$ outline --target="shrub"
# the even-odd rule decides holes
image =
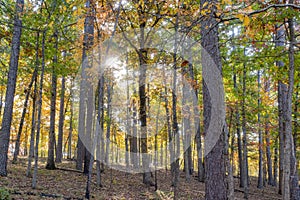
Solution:
[[[0,186],[0,200],[10,200],[10,195],[9,191],[5,188],[1,188]]]

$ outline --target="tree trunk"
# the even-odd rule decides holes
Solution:
[[[289,56],[288,85],[287,102],[286,107],[286,111],[284,114],[284,119],[286,123],[285,141],[284,158],[285,163],[284,168],[284,175],[283,177],[284,181],[284,185],[283,198],[286,199],[290,198],[292,200],[296,200],[300,199],[300,191],[298,183],[299,182],[298,177],[297,166],[297,162],[294,149],[294,145],[292,133],[292,101],[294,84],[295,66],[295,54],[294,45],[296,44],[295,35],[295,31],[293,18],[289,18],[288,21],[290,40],[289,51],[288,58]],[[294,3],[293,0],[289,0],[290,5]]]
[[[36,139],[34,157],[35,157],[34,170],[32,181],[32,188],[35,189],[37,184],[37,180],[38,162],[38,158],[39,142],[41,127],[41,122],[42,108],[42,104],[43,86],[44,77],[45,63],[45,45],[46,31],[43,32],[42,41],[42,65],[40,79],[39,95],[37,112],[38,112],[37,120],[37,124]]]
[[[178,198],[179,191],[178,193],[179,171],[180,166],[179,162],[180,156],[179,158],[180,152],[180,140],[178,123],[177,118],[177,97],[176,93],[177,87],[177,59],[178,39],[179,18],[179,13],[177,12],[176,14],[175,31],[174,51],[173,54],[173,73],[172,94],[172,120],[173,118],[172,127],[173,135],[175,140],[173,141],[175,145],[174,146],[174,154],[175,152],[174,161],[174,179],[173,183],[174,189],[174,200]]]
[[[109,152],[110,144],[110,140],[111,122],[111,96],[112,91],[111,80],[110,81],[108,77],[107,82],[107,120],[108,118],[106,129],[107,127],[106,134],[106,146],[105,157],[105,161],[106,165],[109,165],[109,161],[110,151]]]
[[[8,74],[6,91],[5,100],[5,104],[1,127],[0,132],[0,176],[7,176],[7,168],[8,152],[10,136],[10,132],[13,112],[14,97],[15,93],[17,73],[18,69],[18,65],[20,49],[20,40],[22,32],[22,22],[19,18],[23,11],[24,4],[24,0],[16,0],[15,13],[14,26],[13,33],[11,51],[10,57],[9,70]]]
[[[283,180],[283,176],[284,156],[284,139],[283,118],[283,112],[285,104],[283,102],[286,97],[286,93],[287,87],[280,79],[278,82],[278,110],[279,140],[279,183],[278,194],[282,194]],[[276,26],[277,29],[275,39],[275,47],[280,47],[284,46],[285,42],[285,31],[283,25],[279,26]],[[276,64],[279,68],[282,68],[285,64],[281,61],[277,61]]]
[[[91,89],[88,86],[88,81],[86,69],[89,67],[89,62],[87,57],[87,53],[93,45],[94,41],[94,10],[92,9],[91,0],[86,0],[86,7],[88,11],[85,17],[84,28],[83,50],[82,55],[82,63],[81,74],[80,91],[79,110],[78,131],[79,135],[78,139],[77,148],[77,154],[76,169],[82,170],[83,159],[85,161],[84,172],[87,173],[89,168],[90,155],[87,151],[80,137],[86,137],[89,132],[85,129],[89,127],[86,123],[87,118],[86,113],[88,108],[94,106],[86,103],[88,96],[87,92]]]
[[[274,183],[274,186],[277,186],[278,168],[278,140],[277,138],[275,142],[274,155],[274,163],[273,174],[274,178],[273,176]]]
[[[173,178],[174,172],[174,153],[173,138],[171,124],[171,119],[169,107],[168,95],[168,91],[166,86],[167,84],[166,79],[165,68],[165,64],[163,67],[163,79],[164,83],[163,83],[165,87],[164,88],[164,99],[165,107],[166,117],[167,129],[168,135],[167,133],[168,140],[168,144],[170,155],[170,161],[171,175]],[[166,158],[166,163],[167,161],[167,156]],[[167,149],[167,146],[166,147]]]
[[[211,6],[211,13],[206,16],[201,24],[201,31],[202,39],[201,43],[202,47],[202,51],[201,55],[203,76],[203,92],[204,114],[205,153],[205,200],[227,199],[226,173],[224,152],[225,146],[224,128],[225,124],[225,106],[224,91],[222,79],[222,66],[219,48],[218,31],[218,27],[216,19],[216,3],[219,2],[214,0],[210,1],[206,0],[201,0],[201,9],[208,9],[208,6]]]
[[[247,143],[246,116],[246,77],[247,75],[246,66],[244,63],[243,74],[243,86],[242,91],[243,89],[242,112],[242,120],[243,142],[243,178],[244,194],[244,198],[247,199],[248,199],[248,187],[249,183],[248,166],[248,154]],[[244,48],[244,52],[245,54],[245,50]]]
[[[258,115],[257,113],[258,121],[258,126],[259,144],[259,168],[258,183],[257,187],[261,189],[262,187],[263,189],[263,142],[261,128],[261,121],[260,117],[261,117],[260,113],[261,103],[260,91],[261,87],[260,78],[260,71],[259,69],[257,73],[258,89]]]
[[[63,156],[62,153],[63,136],[64,120],[64,115],[65,93],[65,78],[63,75],[61,82],[61,87],[60,104],[59,120],[58,137],[57,143],[56,156],[56,162],[61,164]]]
[[[145,28],[146,22],[142,22],[140,25],[140,48],[138,53],[139,61],[139,103],[140,101],[139,110],[139,117],[141,129],[141,144],[140,144],[142,156],[143,176],[143,182],[147,185],[152,185],[150,178],[151,180],[151,178],[149,170],[149,157],[148,153],[147,136],[147,113],[146,108],[147,110],[146,99],[146,84],[147,56],[147,52],[145,48],[144,50],[145,40]],[[143,18],[143,15],[139,17]]]
[[[53,170],[56,168],[55,165],[54,156],[56,143],[55,145],[55,127],[56,109],[56,105],[57,87],[57,83],[56,66],[58,62],[57,56],[58,52],[58,32],[59,31],[55,30],[54,36],[53,36],[55,40],[55,54],[53,60],[52,78],[51,89],[51,95],[50,114],[50,129],[49,133],[48,152],[48,156],[47,160],[46,169]]]
[[[37,76],[35,76],[34,83],[34,87],[32,101],[32,112],[31,125],[30,144],[29,152],[27,169],[26,174],[27,178],[31,176],[31,165],[32,159],[34,156],[34,145],[35,137],[36,119],[36,106],[37,88]],[[39,32],[37,32],[36,41],[36,49],[35,47],[36,55],[36,69],[38,69],[39,61],[39,54],[38,56],[39,48]]]
[[[18,158],[20,146],[20,141],[23,127],[24,123],[25,117],[27,110],[29,98],[31,91],[32,86],[36,78],[37,74],[37,68],[35,68],[34,72],[31,79],[30,83],[26,91],[25,100],[22,112],[21,118],[17,135],[17,137],[15,145],[15,149],[13,157],[13,163],[16,163]]]
[[[68,145],[67,158],[70,159],[72,158],[72,143],[73,127],[73,118],[74,112],[73,95],[73,88],[74,84],[72,79],[71,81],[70,98],[70,117],[69,128]]]
[[[190,91],[189,90],[187,81],[185,81],[184,81],[182,89],[183,96],[182,103],[182,110],[183,122],[183,126],[184,142],[183,140],[184,146],[184,163],[185,177],[187,182],[191,181],[190,180],[190,171],[191,165],[190,167],[191,162],[190,161],[191,157],[189,157],[191,149],[190,147],[191,145],[191,126],[190,128],[191,121],[191,117],[190,115],[191,111],[190,107],[192,102],[191,101]],[[187,71],[186,66],[183,66],[183,70],[182,79],[184,80],[188,80],[189,75]]]
[[[273,174],[272,169],[273,169],[272,166],[271,150],[269,127],[269,119],[268,117],[266,118],[265,127],[266,144],[266,152],[267,164],[268,180],[268,184],[274,186]]]
[[[235,108],[235,125],[237,137],[238,152],[238,156],[239,174],[240,174],[239,179],[239,185],[240,187],[244,187],[243,179],[244,175],[243,170],[243,157],[242,146],[242,142],[240,128],[240,115],[239,108],[239,104],[237,101]],[[238,95],[237,77],[236,71],[234,70],[233,80],[234,82],[234,89],[237,95]]]
[[[131,156],[132,163],[135,169],[136,168],[139,166],[138,157],[138,148],[137,131],[137,101],[138,100],[134,99],[132,101],[132,124],[132,131],[131,146],[130,150],[132,153],[132,158]],[[134,91],[133,95],[135,96],[136,94],[135,88]]]
[[[129,88],[129,83],[128,78],[126,80],[126,125],[125,142],[125,155],[126,169],[129,170],[129,155],[132,156],[132,154],[129,154],[129,139],[131,135],[130,116],[130,105]],[[129,77],[128,70],[128,54],[126,54],[126,77],[128,77]]]

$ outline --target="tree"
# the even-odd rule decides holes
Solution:
[[[217,11],[216,4],[219,2],[215,0],[201,0],[201,9],[208,9],[211,11],[204,18],[201,24],[201,37],[202,35],[201,44],[203,49],[201,53],[203,77],[203,91],[204,113],[204,122],[205,144],[205,199],[209,200],[220,199],[227,199],[225,160],[223,152],[225,145],[225,115],[224,94],[224,90],[222,80],[222,66],[219,47],[218,32],[218,23],[215,17]],[[217,96],[213,96],[215,93],[209,90],[215,86],[218,90]],[[214,144],[209,143],[209,138],[216,137],[216,143]],[[217,121],[222,126],[211,126],[209,125],[215,121]],[[217,109],[220,115],[212,115],[213,111],[212,109]],[[212,106],[212,99],[217,98],[218,102]],[[212,66],[216,66],[216,71],[210,71]],[[210,151],[207,149],[210,145]]]
[[[15,13],[14,26],[12,42],[11,49],[10,61],[9,65],[8,80],[6,90],[5,102],[5,106],[2,120],[2,124],[0,132],[0,176],[7,176],[7,168],[8,150],[10,137],[10,133],[12,118],[14,99],[15,90],[16,86],[16,80],[18,68],[20,48],[20,40],[22,32],[22,21],[20,17],[23,11],[24,5],[24,0],[17,0],[15,7]]]
[[[49,132],[48,151],[48,155],[47,160],[46,169],[52,170],[56,168],[55,165],[54,157],[55,141],[55,128],[56,110],[56,106],[57,86],[57,76],[55,70],[56,67],[54,66],[56,65],[58,61],[57,57],[58,51],[58,33],[56,29],[53,36],[54,37],[55,43],[54,42],[55,50],[55,54],[53,58],[52,78],[51,89],[51,95],[50,114],[50,128]]]
[[[91,0],[86,0],[86,8],[88,12],[85,18],[84,27],[84,39],[83,43],[82,62],[80,86],[80,94],[79,113],[78,130],[79,134],[77,148],[77,156],[76,167],[78,170],[82,170],[82,165],[83,159],[85,162],[84,169],[84,173],[88,174],[90,157],[89,153],[82,142],[82,136],[86,136],[90,133],[85,129],[89,126],[85,123],[90,119],[87,119],[87,114],[86,114],[88,107],[92,107],[94,105],[89,105],[86,99],[88,96],[87,91],[90,89],[87,87],[88,81],[87,68],[89,68],[90,61],[87,56],[88,52],[92,48],[94,41],[94,15],[93,17],[94,12]],[[89,116],[93,113],[88,113]]]
[[[61,80],[61,87],[60,104],[59,121],[59,128],[57,145],[56,156],[56,160],[54,160],[58,163],[61,163],[62,161],[62,153],[63,135],[64,122],[65,108],[65,76],[63,76]],[[71,137],[71,133],[70,136],[68,137]]]

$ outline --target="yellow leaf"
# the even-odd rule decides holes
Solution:
[[[223,4],[224,3],[231,5],[232,5],[232,1],[230,0],[223,0]]]
[[[242,21],[243,21],[244,17],[244,15],[242,14],[237,14],[236,17]]]
[[[203,8],[207,6],[208,4],[208,2],[206,2],[203,4]]]
[[[246,27],[247,26],[250,24],[250,20],[249,16],[245,15],[244,18],[243,23]]]

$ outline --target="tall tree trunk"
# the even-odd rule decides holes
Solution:
[[[265,127],[266,143],[266,152],[267,164],[268,180],[268,185],[270,185],[274,186],[273,173],[272,160],[271,155],[270,138],[269,127],[268,122],[266,122]],[[267,118],[266,120],[268,120]]]
[[[34,156],[34,145],[35,137],[36,119],[36,106],[37,88],[37,75],[34,80],[34,87],[32,101],[32,112],[31,125],[30,144],[29,152],[27,169],[26,174],[27,178],[31,176],[31,169],[32,159]],[[36,61],[35,66],[36,64],[36,69],[38,69],[39,61],[39,32],[37,32],[36,41],[36,45],[35,49],[36,53]]]
[[[205,145],[205,200],[227,199],[226,173],[224,152],[225,144],[224,130],[225,122],[225,106],[224,91],[222,79],[222,65],[219,47],[218,32],[218,23],[215,17],[217,11],[216,4],[219,1],[213,0],[201,0],[201,9],[211,9],[211,13],[206,16],[201,24],[201,33],[202,39],[201,43],[202,47],[202,51],[201,55],[203,76],[203,91],[204,113],[204,123]]]
[[[235,108],[235,125],[237,138],[238,152],[238,157],[239,175],[240,173],[239,180],[239,185],[240,187],[244,187],[243,179],[244,175],[243,170],[243,157],[242,146],[242,142],[240,128],[240,115],[239,108],[239,104],[237,101]],[[234,89],[237,95],[238,95],[238,91],[237,78],[236,70],[234,70],[233,80],[234,82]]]
[[[108,166],[109,165],[109,161],[110,151],[109,152],[110,145],[110,141],[111,123],[111,96],[112,91],[111,80],[110,81],[108,77],[107,82],[107,120],[108,118],[106,129],[107,127],[106,134],[106,143],[105,158],[105,162]]]
[[[16,82],[18,67],[20,48],[20,40],[22,32],[22,22],[19,16],[22,14],[24,5],[24,0],[16,0],[14,25],[11,49],[9,68],[6,91],[5,100],[5,105],[0,132],[0,176],[7,176],[7,168],[8,152],[10,136],[10,132],[12,119],[14,99],[16,84]]]
[[[193,98],[194,122],[195,129],[196,135],[195,134],[196,139],[197,153],[197,158],[198,176],[198,181],[200,182],[204,182],[205,173],[204,172],[203,156],[203,152],[201,136],[200,123],[200,114],[198,102],[198,91],[195,87],[194,89],[195,93],[195,98]],[[194,71],[193,74],[190,76],[192,77],[192,81],[194,81],[196,85],[198,85],[197,81],[195,78]]]
[[[61,80],[61,87],[60,104],[59,120],[58,137],[57,143],[56,156],[56,162],[61,164],[63,155],[62,155],[63,137],[64,119],[64,115],[65,93],[65,77],[63,76]]]
[[[294,85],[295,63],[295,54],[294,45],[296,44],[295,35],[295,30],[293,18],[289,18],[288,21],[290,41],[289,47],[289,51],[288,58],[289,56],[288,84],[287,103],[286,107],[286,111],[284,114],[284,119],[286,123],[285,141],[284,156],[285,165],[284,166],[284,173],[283,177],[284,181],[284,185],[283,198],[286,199],[290,198],[292,200],[296,200],[300,199],[300,192],[297,168],[297,162],[294,149],[294,143],[292,133],[292,101]],[[289,4],[294,4],[294,0],[289,0]]]
[[[278,168],[278,140],[277,138],[275,142],[274,155],[274,163],[273,174],[274,186],[277,186]]]
[[[97,186],[100,187],[102,186],[101,179],[101,162],[105,159],[103,158],[104,146],[103,135],[104,121],[103,116],[104,118],[104,103],[103,99],[104,93],[104,77],[103,72],[101,67],[100,69],[100,79],[98,82],[98,86],[97,95],[98,99],[97,118],[97,122],[96,127],[98,124],[99,128],[97,134],[98,132],[97,143],[97,148],[96,153],[97,157],[96,162],[97,176]],[[100,60],[100,55],[102,54],[99,54],[99,58]],[[100,48],[99,51],[100,53]]]
[[[168,95],[168,91],[166,86],[167,84],[166,79],[165,68],[165,64],[163,67],[163,83],[165,87],[164,88],[164,99],[165,107],[166,117],[167,129],[168,135],[167,133],[168,141],[168,147],[169,149],[170,161],[171,175],[173,178],[174,174],[174,151],[173,138],[171,124],[171,119],[169,107]],[[166,158],[166,163],[167,161],[167,156]],[[166,147],[167,149],[167,146]]]
[[[32,188],[35,189],[37,184],[37,180],[38,162],[38,158],[39,142],[41,127],[41,122],[42,108],[42,104],[43,86],[44,75],[45,65],[45,45],[46,31],[43,31],[42,42],[42,63],[40,79],[39,93],[38,106],[37,110],[38,114],[37,119],[37,124],[36,139],[34,157],[35,157],[34,170],[32,181]]]
[[[56,143],[55,145],[55,127],[56,109],[56,105],[57,87],[57,83],[56,66],[58,62],[57,55],[58,57],[58,32],[56,29],[53,36],[55,40],[55,54],[53,60],[52,78],[51,89],[51,95],[50,114],[50,128],[49,132],[48,151],[48,155],[47,160],[46,169],[52,170],[56,168],[55,165],[54,156]]]
[[[172,120],[173,118],[172,127],[173,135],[175,140],[173,141],[175,145],[174,146],[175,159],[174,160],[174,179],[173,183],[174,189],[174,200],[178,198],[179,191],[178,193],[179,171],[180,165],[179,161],[180,149],[180,140],[178,123],[177,116],[177,97],[176,93],[177,87],[177,60],[178,40],[179,19],[179,13],[177,12],[176,14],[175,31],[174,51],[173,54],[173,70],[172,97]]]
[[[268,184],[274,186],[273,171],[272,172],[273,167],[272,166],[271,149],[270,139],[269,122],[269,117],[267,113],[266,115],[265,120],[265,132],[266,150],[267,165],[268,179]],[[269,80],[266,80],[265,89],[265,91],[269,97],[270,84],[269,86]]]
[[[31,79],[30,83],[26,91],[25,100],[21,116],[21,118],[17,135],[17,137],[15,145],[15,149],[13,157],[13,163],[16,163],[18,158],[20,146],[20,141],[23,127],[24,123],[25,117],[27,110],[29,98],[31,91],[32,86],[36,78],[37,74],[37,68],[35,68],[34,72]]]
[[[139,166],[138,157],[138,146],[137,129],[137,101],[138,100],[134,99],[132,101],[132,117],[133,121],[132,130],[132,136],[131,149],[130,147],[132,154],[132,163],[134,167],[135,168]],[[135,96],[136,94],[135,88],[134,91],[133,95]]]
[[[261,189],[262,187],[263,189],[263,142],[261,128],[261,118],[260,120],[261,114],[260,116],[261,102],[260,91],[261,87],[260,76],[260,71],[259,69],[257,73],[258,91],[258,112],[257,116],[258,118],[258,126],[259,150],[259,170],[258,179],[258,183],[257,187]]]
[[[278,194],[282,194],[283,180],[283,176],[284,156],[284,136],[283,117],[283,113],[285,104],[284,103],[284,99],[286,99],[287,86],[280,79],[278,82],[278,113],[279,133],[279,183]],[[284,46],[285,42],[285,32],[284,27],[284,25],[276,26],[275,46],[280,47]],[[285,64],[281,61],[277,61],[276,64],[279,68],[282,68]]]
[[[243,86],[242,88],[243,92],[242,97],[243,95],[242,106],[242,120],[243,142],[243,178],[244,194],[244,198],[247,199],[248,199],[248,187],[249,183],[248,166],[248,158],[247,139],[246,120],[246,79],[247,73],[246,68],[246,64],[244,64],[243,71]],[[245,50],[244,48],[244,52],[245,54]]]
[[[126,78],[126,125],[125,142],[125,155],[126,169],[129,170],[129,155],[132,156],[132,154],[129,154],[129,139],[131,135],[130,116],[130,105],[129,88],[129,83],[128,78]],[[126,54],[126,77],[130,77],[129,76],[128,71],[128,54]]]
[[[151,178],[149,170],[149,158],[147,140],[147,119],[146,90],[146,82],[147,60],[147,51],[144,47],[145,43],[145,30],[146,22],[143,21],[144,16],[139,16],[141,17],[140,32],[140,48],[138,52],[139,62],[139,103],[140,101],[139,110],[139,117],[141,129],[141,144],[140,144],[142,156],[143,176],[143,182],[147,185],[152,185],[151,180]],[[143,11],[140,11],[142,15],[143,15]]]
[[[89,60],[87,56],[88,51],[92,48],[94,41],[94,10],[92,5],[91,0],[86,0],[86,8],[88,11],[85,18],[84,27],[84,36],[83,43],[82,62],[81,75],[80,90],[79,111],[78,130],[79,134],[77,146],[77,156],[76,167],[78,170],[82,170],[83,159],[85,161],[84,172],[87,173],[89,168],[90,155],[86,149],[80,137],[86,137],[89,132],[85,129],[89,127],[86,123],[87,118],[86,114],[88,108],[94,106],[88,104],[87,100],[88,96],[87,92],[91,89],[88,86],[88,82],[86,69],[89,68],[89,64],[90,64]]]
[[[70,117],[69,128],[68,145],[67,158],[70,159],[72,158],[72,143],[73,127],[73,118],[74,112],[73,95],[73,88],[74,84],[72,79],[71,81],[70,98]]]
[[[184,137],[183,141],[184,147],[184,163],[185,177],[187,182],[191,181],[190,180],[190,167],[191,162],[189,161],[190,157],[189,156],[189,152],[191,149],[191,123],[191,118],[190,114],[191,112],[190,108],[191,104],[191,98],[189,89],[187,81],[184,81],[183,84],[182,91],[183,95],[182,104],[183,127],[183,131]],[[188,76],[186,66],[181,66],[183,67],[183,71],[182,78],[184,80],[188,80]]]

